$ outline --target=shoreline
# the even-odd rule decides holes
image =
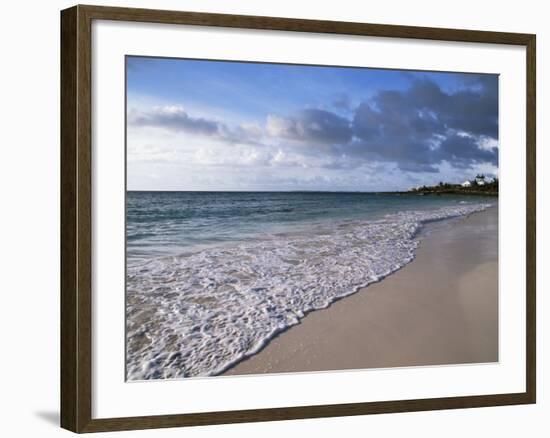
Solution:
[[[328,308],[314,311],[305,316],[298,324],[284,331],[274,338],[259,352],[237,363],[220,375],[233,375],[336,370],[350,369],[494,362],[498,361],[498,204],[482,212],[473,213],[468,216],[425,224],[420,232],[420,244],[413,261],[387,277],[331,304]]]

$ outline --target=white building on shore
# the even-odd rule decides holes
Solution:
[[[482,186],[493,181],[489,178],[484,176],[485,175],[479,175],[481,176],[476,176],[475,181],[478,186]]]
[[[462,183],[461,186],[464,187],[471,187],[471,183],[470,181],[466,181]]]

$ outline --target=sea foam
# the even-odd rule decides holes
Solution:
[[[410,262],[419,243],[417,232],[423,223],[466,215],[486,209],[490,204],[461,204],[432,210],[400,212],[375,221],[344,221],[316,227],[306,234],[269,236],[254,242],[209,249],[181,256],[157,258],[127,268],[127,343],[127,380],[139,380],[218,375],[241,360],[259,351],[278,333],[296,324],[310,311],[325,308],[333,302],[385,277]]]

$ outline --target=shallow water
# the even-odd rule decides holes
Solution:
[[[275,233],[305,233],[311,226],[345,220],[368,220],[380,219],[385,215],[407,210],[427,210],[464,203],[492,202],[486,198],[459,196],[423,196],[400,194],[308,192],[128,192],[126,229],[127,239],[127,255],[129,264],[165,255],[178,255],[218,246],[256,240],[260,237]]]

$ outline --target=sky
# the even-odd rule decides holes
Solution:
[[[300,190],[365,191],[407,190],[412,187],[472,179],[477,173],[498,176],[498,76],[494,75],[259,63],[136,57],[127,57],[127,190],[286,191]]]

